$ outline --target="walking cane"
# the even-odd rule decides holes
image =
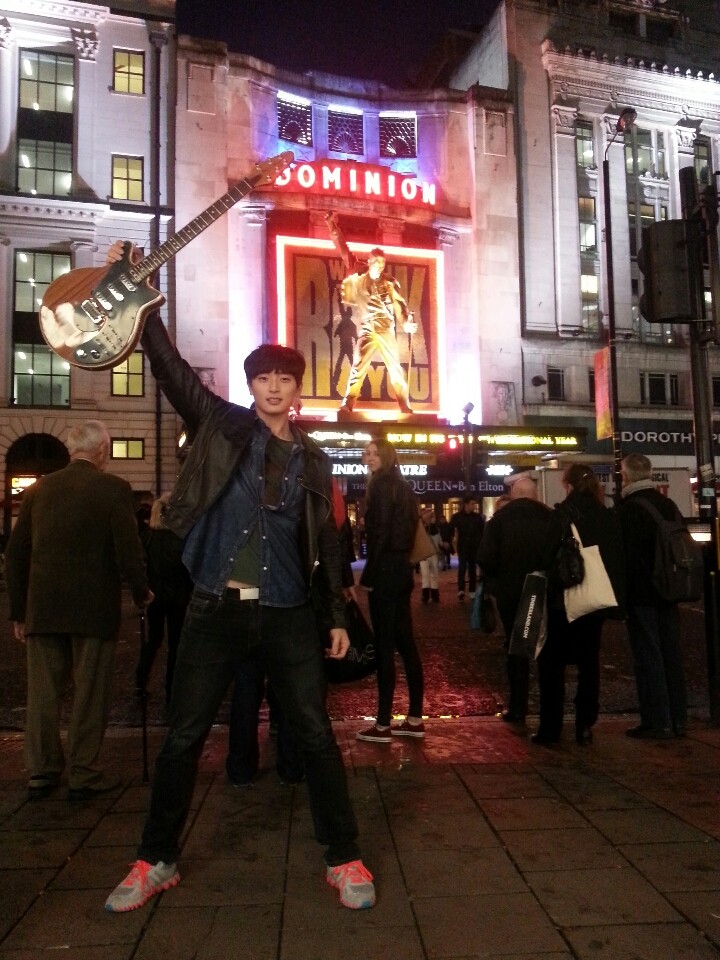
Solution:
[[[145,783],[149,782],[148,758],[147,731],[147,693],[146,688],[147,682],[144,678],[141,689],[142,742],[143,750],[143,767],[142,782]],[[144,653],[146,642],[146,624],[145,609],[140,610],[140,631],[141,663],[144,663]]]

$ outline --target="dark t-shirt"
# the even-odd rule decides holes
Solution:
[[[272,435],[268,440],[265,453],[265,477],[264,502],[266,506],[276,507],[280,501],[282,482],[294,444],[294,440],[286,441]],[[246,543],[239,551],[229,579],[252,586],[260,586],[261,538],[260,524],[257,523]]]

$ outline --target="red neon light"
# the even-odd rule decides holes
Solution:
[[[357,196],[415,206],[436,206],[436,185],[425,181],[417,181],[412,174],[394,173],[386,167],[349,161],[335,161],[326,159],[299,164],[293,169],[287,168],[275,182],[275,188],[289,192],[306,192],[315,194],[337,196]]]

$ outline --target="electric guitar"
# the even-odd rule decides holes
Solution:
[[[257,164],[248,176],[150,254],[135,265],[130,261],[131,243],[124,243],[122,260],[99,268],[78,268],[59,277],[47,287],[39,312],[41,331],[48,345],[65,361],[85,369],[106,369],[121,363],[134,351],[141,336],[146,316],[165,302],[163,294],[151,286],[148,278],[216,220],[259,185],[271,184],[295,158],[290,150]]]

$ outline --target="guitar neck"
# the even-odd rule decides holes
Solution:
[[[140,283],[154,273],[202,232],[210,226],[233,206],[251,192],[259,179],[259,175],[244,179],[231,188],[228,192],[128,271],[128,275],[134,283]]]

